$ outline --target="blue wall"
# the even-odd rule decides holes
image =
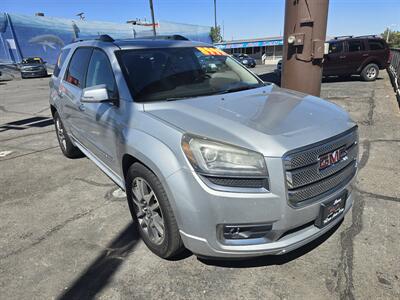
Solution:
[[[104,34],[108,34],[114,38],[133,38],[133,29],[135,29],[137,37],[153,34],[150,27],[134,26],[127,24],[121,24],[108,22],[75,20],[59,18],[47,17],[28,16],[4,13],[0,13],[0,63],[18,63],[25,57],[36,56],[41,57],[50,64],[55,64],[60,49],[65,45],[71,42],[74,38]],[[210,27],[175,23],[170,22],[160,21],[157,30],[157,34],[180,34],[192,40],[212,43],[209,35]]]

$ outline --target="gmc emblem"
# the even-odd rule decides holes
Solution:
[[[322,155],[318,157],[319,163],[319,170],[322,170],[330,166],[335,164],[343,159],[345,159],[347,155],[347,152],[345,147],[343,147],[338,149],[337,149],[332,152]]]

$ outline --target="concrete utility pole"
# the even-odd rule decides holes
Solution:
[[[153,1],[151,0],[149,0],[151,13],[152,20],[153,34],[155,37],[156,35],[156,27],[154,14]]]
[[[284,43],[282,77],[282,87],[299,91],[316,96],[320,95],[322,75],[322,64],[324,56],[329,0],[286,0],[284,35]]]

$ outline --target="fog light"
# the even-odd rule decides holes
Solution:
[[[223,225],[223,240],[243,240],[263,238],[270,232],[272,228],[272,224],[258,224],[254,225]]]

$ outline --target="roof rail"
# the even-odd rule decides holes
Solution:
[[[136,38],[141,39],[147,39],[170,40],[189,40],[189,39],[181,35],[158,35],[156,36],[141,36]]]
[[[347,35],[349,36],[340,36],[334,37],[334,40],[339,40],[349,38],[353,38],[353,36],[351,35]]]
[[[377,35],[363,35],[361,36],[356,36],[356,38],[383,38]]]
[[[97,40],[105,42],[114,42],[114,39],[110,36],[107,34],[103,34],[101,35],[89,36],[76,38],[72,41],[75,42],[85,41],[92,40]]]

